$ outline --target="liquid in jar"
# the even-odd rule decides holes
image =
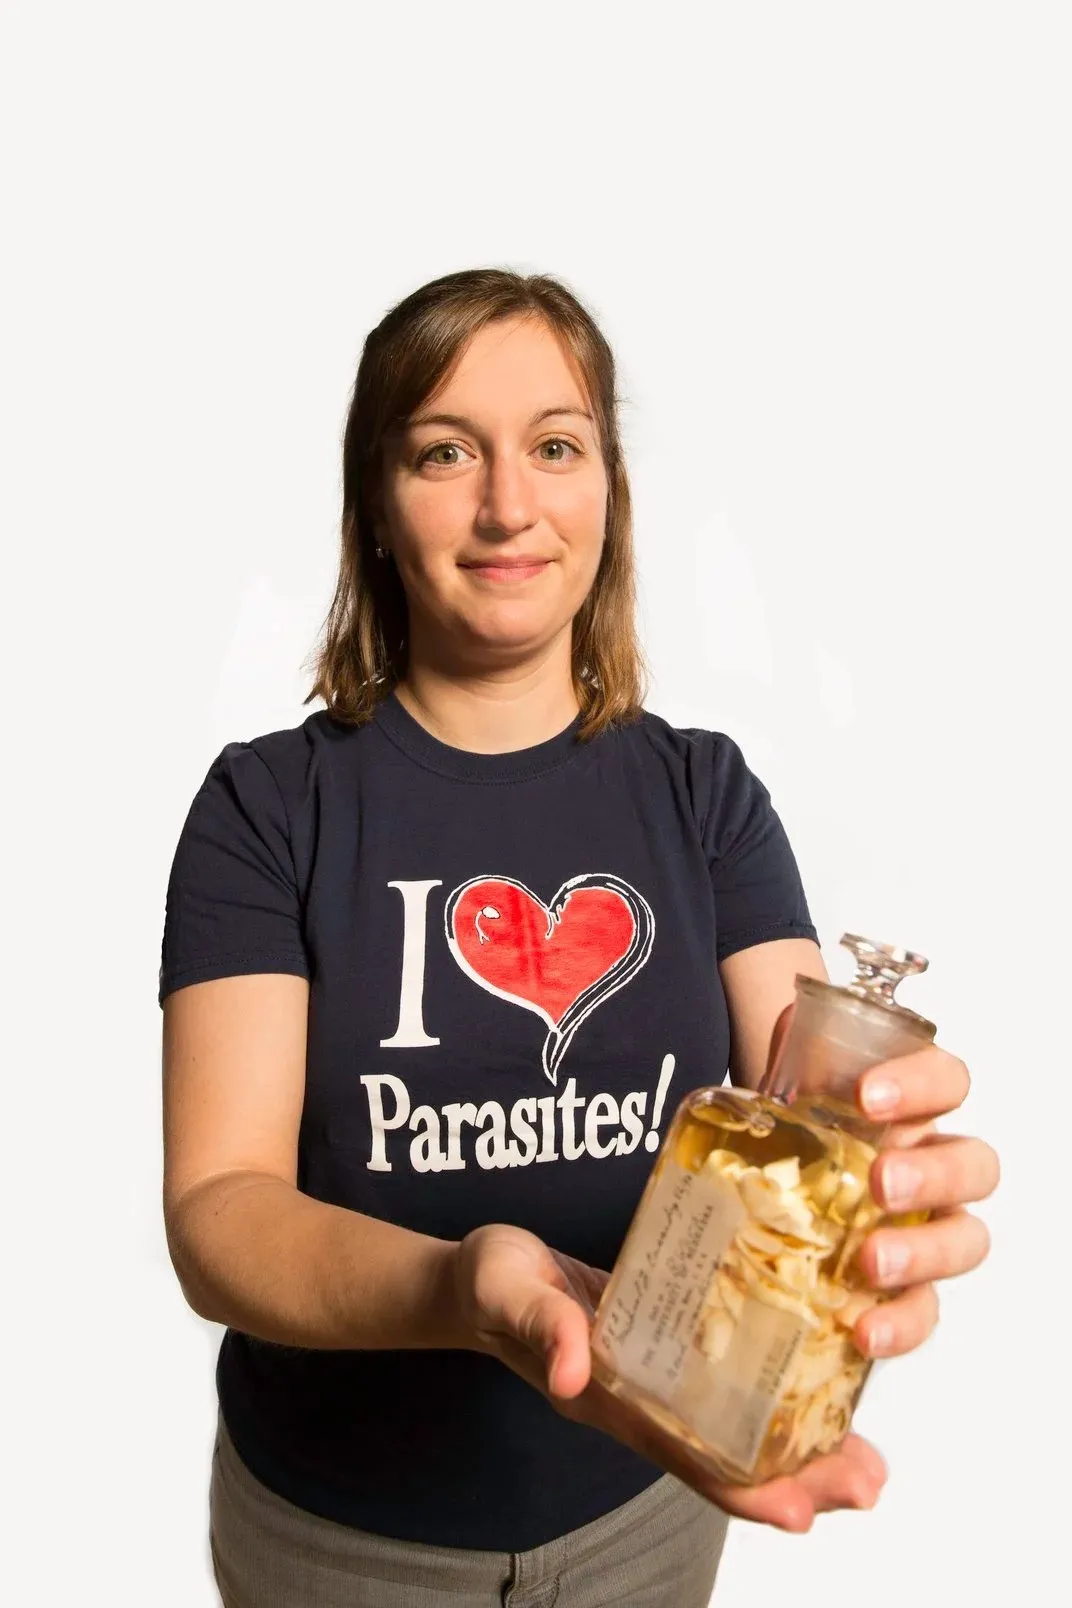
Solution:
[[[935,1026],[892,1000],[899,979],[926,968],[923,957],[847,934],[841,940],[857,956],[858,976],[845,989],[798,976],[796,1006],[778,1057],[758,1092],[711,1086],[688,1095],[676,1111],[601,1302],[591,1337],[594,1378],[687,1445],[693,1455],[729,1483],[750,1485],[798,1470],[809,1458],[834,1450],[845,1436],[872,1363],[854,1344],[853,1327],[867,1308],[888,1295],[869,1288],[855,1261],[862,1239],[880,1225],[925,1221],[926,1213],[889,1215],[871,1196],[868,1175],[887,1127],[866,1121],[855,1102],[855,1082],[864,1068],[932,1041]]]

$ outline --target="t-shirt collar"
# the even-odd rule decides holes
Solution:
[[[577,735],[584,716],[580,712],[564,730],[540,744],[502,753],[473,752],[443,743],[424,728],[408,711],[393,692],[377,706],[374,720],[385,736],[412,759],[426,768],[445,776],[465,781],[502,782],[530,779],[557,768],[568,761],[582,746]]]

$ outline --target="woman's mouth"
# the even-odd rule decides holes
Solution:
[[[461,567],[474,576],[493,583],[517,583],[533,578],[549,566],[550,560],[524,556],[515,559],[498,558],[486,561],[461,563]]]

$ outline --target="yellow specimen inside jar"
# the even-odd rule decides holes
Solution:
[[[787,1107],[760,1097],[721,1091],[691,1105],[672,1151],[677,1164],[734,1192],[744,1212],[707,1289],[695,1343],[715,1367],[725,1358],[738,1326],[746,1323],[752,1302],[794,1315],[802,1330],[778,1383],[776,1403],[750,1477],[754,1482],[792,1471],[812,1456],[834,1449],[844,1437],[870,1365],[851,1339],[858,1317],[880,1297],[865,1286],[852,1261],[861,1241],[884,1217],[869,1194],[868,1180],[876,1145],[841,1125],[849,1114],[812,1099]]]

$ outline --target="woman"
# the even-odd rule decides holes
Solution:
[[[210,1495],[213,1566],[226,1608],[320,1604],[698,1604],[709,1600],[729,1514],[804,1531],[817,1511],[874,1504],[886,1475],[880,1456],[857,1436],[801,1473],[754,1490],[726,1489],[589,1382],[588,1325],[671,1112],[687,1090],[723,1077],[754,1086],[786,1018],[796,973],[827,977],[792,853],[768,795],[728,736],[675,729],[642,709],[628,487],[616,421],[614,360],[589,314],[558,281],[490,270],[458,273],[423,287],[390,312],[365,343],[345,435],[342,563],[313,693],[327,705],[298,728],[227,746],[212,767],[186,819],[169,886],[160,991],[165,1023],[165,1213],[173,1262],[193,1309],[227,1327],[217,1368],[221,1410]],[[936,1323],[933,1278],[967,1271],[985,1256],[986,1228],[961,1208],[995,1187],[997,1158],[980,1140],[932,1137],[925,1146],[882,1153],[872,1185],[885,1204],[937,1208],[927,1225],[874,1233],[861,1256],[869,1278],[903,1292],[859,1322],[856,1340],[871,1355],[905,1353]],[[969,1078],[961,1062],[933,1047],[865,1075],[860,1099],[901,1124],[904,1144],[964,1098]],[[646,960],[623,973],[619,961],[640,936]]]

